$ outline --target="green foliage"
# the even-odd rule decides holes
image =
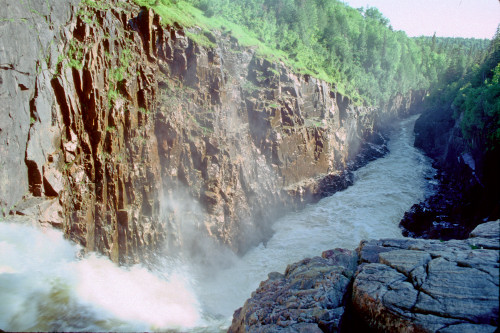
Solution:
[[[472,147],[482,143],[484,144],[484,149],[496,149],[500,148],[500,62],[496,67],[490,70],[493,75],[491,78],[486,78],[482,84],[478,86],[474,86],[469,82],[463,87],[462,87],[454,100],[453,105],[463,116],[461,123],[462,133]]]
[[[483,152],[500,149],[500,35],[498,31],[495,39],[491,42],[486,54],[483,58],[480,65],[471,65],[472,69],[464,74],[462,69],[457,70],[457,66],[451,66],[444,75],[444,79],[453,81],[436,90],[428,99],[428,110],[442,110],[451,109],[455,119],[460,119],[461,132],[471,148]]]
[[[110,69],[109,74],[108,105],[110,109],[120,94],[118,88],[120,83],[127,78],[128,74],[128,68],[130,67],[130,63],[133,57],[131,49],[124,49],[119,52],[118,57],[116,61],[116,65]],[[108,60],[112,62],[113,58],[110,54],[108,59],[107,53],[105,55]]]
[[[119,96],[119,93],[114,85],[115,84],[110,84],[110,88],[108,91],[108,107],[111,108],[116,100]]]
[[[94,20],[94,14],[93,10],[105,10],[111,8],[110,4],[108,0],[82,0],[77,14],[83,22],[90,25],[99,21]]]
[[[186,35],[197,44],[203,46],[212,48],[217,46],[216,45],[216,44],[209,39],[206,34],[193,32],[191,31],[186,31]]]
[[[239,0],[235,1],[219,0],[186,0],[182,1],[158,0],[134,0],[138,4],[152,8],[162,16],[164,24],[177,23],[187,28],[187,34],[195,43],[213,48],[215,44],[208,31],[215,29],[228,31],[244,46],[255,46],[259,56],[284,61],[300,73],[309,74],[333,83],[338,91],[356,100],[371,104],[382,104],[398,93],[405,93],[412,89],[431,89],[463,76],[468,68],[479,59],[487,41],[470,39],[452,39],[431,37],[409,38],[402,32],[395,32],[385,17],[375,8],[354,9],[337,0],[294,1],[290,0]]]
[[[101,10],[109,9],[110,8],[110,4],[108,0],[82,0],[81,2],[81,6],[86,6],[90,8]]]
[[[377,105],[385,103],[397,93],[405,93],[411,90],[435,88],[454,78],[460,78],[479,57],[486,47],[486,41],[467,39],[451,39],[431,37],[409,38],[402,32],[393,30],[388,21],[376,8],[354,9],[337,0],[315,0],[307,1],[285,0],[177,0],[134,0],[139,4],[152,8],[161,15],[165,24],[177,23],[189,29],[187,35],[196,43],[210,47],[216,46],[206,32],[215,29],[228,31],[244,46],[255,46],[258,55],[273,60],[282,60],[300,73],[309,74],[334,84],[338,91],[360,102]]]
[[[69,50],[67,55],[69,60],[68,62],[68,66],[80,70],[83,68],[83,47],[80,43],[75,40],[71,40]]]
[[[147,110],[147,109],[141,107],[141,108],[138,109],[139,112],[146,115],[152,114],[152,112]]]

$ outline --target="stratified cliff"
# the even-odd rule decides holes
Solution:
[[[230,35],[203,33],[217,47],[201,46],[188,37],[180,26],[163,26],[160,17],[153,12],[124,1],[93,2],[89,1],[60,3],[50,0],[38,7],[27,2],[8,4],[0,24],[2,34],[0,84],[2,105],[0,139],[0,203],[4,211],[63,229],[67,235],[90,251],[100,251],[119,263],[146,259],[150,249],[166,246],[172,249],[191,240],[181,235],[187,229],[206,234],[240,252],[269,235],[270,221],[286,207],[294,208],[322,193],[332,178],[341,174],[355,157],[364,141],[370,137],[389,119],[407,113],[423,96],[398,96],[384,109],[357,106],[326,83],[306,75],[295,75],[283,64],[270,62],[257,56],[251,48],[243,48]],[[194,28],[189,34],[202,34]]]

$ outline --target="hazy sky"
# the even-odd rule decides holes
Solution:
[[[419,36],[423,35],[432,36],[435,31],[437,36],[444,37],[458,37],[493,38],[500,20],[500,0],[342,0],[346,3],[355,8],[364,7],[376,7],[389,19],[391,24],[395,30],[404,30],[408,36]]]

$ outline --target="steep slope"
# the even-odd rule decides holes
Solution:
[[[445,88],[432,94],[422,115],[415,125],[416,140],[415,145],[423,150],[434,159],[436,166],[441,170],[440,179],[441,185],[437,193],[426,201],[414,206],[402,222],[407,235],[446,239],[451,238],[464,238],[482,220],[500,218],[500,178],[498,172],[500,165],[500,33],[495,37],[491,42],[486,59],[465,77],[458,81],[449,83]]]
[[[51,1],[42,4],[29,1],[23,4],[3,1],[0,16],[0,101],[1,105],[0,120],[0,205],[3,215],[29,191],[28,171],[25,159],[25,155],[29,130],[36,120],[42,116],[49,117],[49,121],[42,119],[50,124],[52,98],[49,91],[51,77],[48,67],[53,66],[62,50],[64,37],[61,28],[72,19],[75,11],[74,6],[80,1],[68,1],[62,4]],[[34,112],[36,107],[47,109],[43,115],[38,115]],[[38,151],[39,155],[42,159],[45,152]],[[42,138],[47,141],[47,137]]]
[[[48,23],[38,35],[48,38],[39,50],[50,48],[41,59],[35,50],[25,62],[31,67],[24,69],[16,59],[17,42],[3,43],[2,51],[10,56],[1,71],[4,104],[15,95],[17,104],[25,110],[22,116],[14,117],[10,107],[10,126],[2,126],[2,189],[0,199],[5,210],[29,220],[62,228],[67,235],[90,251],[100,251],[119,263],[148,259],[152,249],[166,248],[173,252],[180,244],[189,250],[200,251],[189,235],[193,232],[205,234],[240,252],[269,235],[270,221],[284,209],[294,208],[321,195],[354,159],[366,139],[374,136],[386,120],[409,112],[412,105],[423,98],[418,94],[396,97],[387,109],[381,110],[354,105],[325,82],[306,75],[296,75],[282,64],[269,62],[258,57],[252,49],[242,47],[228,35],[216,32],[206,35],[217,47],[202,47],[189,38],[180,26],[162,26],[160,17],[151,11],[128,2],[114,1],[104,2],[82,1],[79,7],[48,2],[51,8],[32,19],[37,24]],[[4,20],[1,27],[5,31],[17,27],[21,36],[31,35],[31,28]],[[10,4],[8,15],[26,10],[24,3]],[[64,11],[55,25],[50,23],[59,10]],[[29,83],[20,72],[28,72]],[[44,34],[51,30],[58,38]],[[33,67],[38,60],[40,70]],[[20,174],[14,182],[12,174]],[[14,136],[19,143],[11,144]]]

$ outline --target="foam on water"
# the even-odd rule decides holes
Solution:
[[[394,133],[389,144],[390,153],[355,172],[354,185],[298,212],[288,214],[274,223],[275,233],[266,245],[260,244],[240,259],[227,251],[216,254],[225,265],[218,268],[206,266],[193,266],[188,258],[165,258],[160,268],[148,269],[141,266],[126,268],[118,267],[107,259],[93,255],[78,260],[79,247],[65,240],[59,231],[36,229],[28,226],[0,223],[0,329],[14,331],[164,331],[221,332],[230,324],[232,314],[272,271],[283,272],[287,265],[307,257],[319,255],[325,250],[338,247],[354,249],[362,239],[402,237],[398,224],[405,211],[424,197],[427,184],[425,179],[434,172],[429,162],[413,145],[413,125],[415,118],[402,121],[402,127]]]
[[[220,271],[213,279],[203,281],[200,289],[197,293],[205,308],[229,317],[236,308],[240,307],[262,280],[266,279],[268,273],[274,271],[283,272],[287,265],[307,257],[320,255],[324,250],[336,248],[355,249],[363,239],[402,238],[398,224],[405,212],[413,205],[424,198],[428,185],[428,178],[435,173],[428,159],[418,150],[413,147],[413,127],[416,116],[402,122],[400,127],[392,133],[389,148],[390,152],[384,157],[374,161],[356,171],[354,185],[329,197],[325,198],[301,211],[288,214],[277,221],[273,226],[275,233],[265,246],[261,244],[250,251],[230,268]]]
[[[184,330],[198,326],[201,320],[199,303],[192,290],[190,276],[181,265],[176,265],[161,274],[152,272],[140,266],[120,268],[107,259],[94,255],[78,260],[79,248],[63,238],[61,233],[50,229],[35,229],[31,227],[0,222],[0,294],[2,298],[0,305],[0,328],[9,331],[139,331],[162,330],[169,328]]]

